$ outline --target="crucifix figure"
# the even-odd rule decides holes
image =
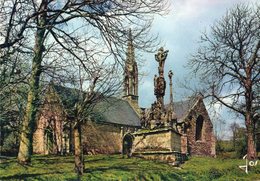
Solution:
[[[155,58],[158,63],[159,61],[159,66],[158,68],[160,77],[161,76],[163,76],[164,71],[164,67],[165,61],[167,57],[169,51],[167,50],[164,51],[163,47],[161,47],[158,51],[158,52],[159,53],[155,54]]]

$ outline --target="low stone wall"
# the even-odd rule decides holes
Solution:
[[[134,133],[133,152],[152,151],[176,151],[180,152],[181,150],[181,143],[180,134],[175,132],[173,129],[165,128],[161,128],[163,129],[149,130],[142,130]]]
[[[182,158],[181,149],[181,135],[171,128],[158,128],[160,129],[148,130],[140,130],[132,134],[134,137],[133,143],[132,154],[134,156],[152,160],[158,160],[163,161],[169,163],[175,163],[176,161],[181,162],[185,159]]]

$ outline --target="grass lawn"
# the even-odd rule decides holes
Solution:
[[[85,156],[85,172],[81,179],[82,180],[127,180],[185,180],[189,181],[196,180],[204,180],[202,181],[211,180],[260,180],[260,164],[252,169],[248,174],[246,174],[238,168],[238,165],[243,165],[244,161],[233,159],[217,159],[211,158],[193,157],[179,168],[175,168],[167,164],[153,161],[138,159],[140,158],[122,159],[120,155],[113,155],[109,156],[105,155],[98,155],[94,156]],[[1,159],[0,166],[0,180],[75,180],[79,179],[73,170],[74,164],[73,156],[34,156],[32,159],[32,166],[22,166],[16,163],[16,158],[6,159]]]

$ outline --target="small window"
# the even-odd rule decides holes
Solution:
[[[203,117],[201,115],[197,118],[196,123],[196,136],[195,134],[196,138],[196,142],[198,140],[202,140],[202,135],[203,121]]]

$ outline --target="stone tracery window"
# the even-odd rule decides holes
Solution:
[[[203,119],[204,121],[203,116],[199,115],[196,121],[196,131],[195,135],[196,133],[195,137],[196,141],[198,140],[202,140],[202,135],[203,121]]]

